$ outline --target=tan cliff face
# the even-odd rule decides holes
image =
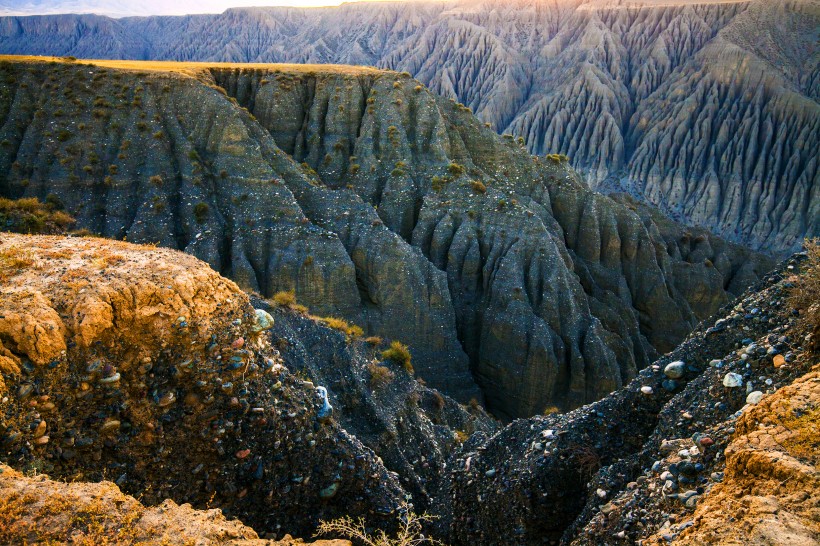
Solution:
[[[511,139],[498,137],[461,105],[437,98],[405,74],[346,67],[237,66],[103,61],[91,66],[76,62],[11,59],[4,66],[7,147],[0,147],[0,165],[7,168],[0,190],[7,197],[36,196],[63,204],[81,227],[113,238],[178,248],[198,257],[245,288],[269,296],[281,290],[296,290],[297,299],[318,314],[343,316],[371,333],[410,343],[417,371],[427,381],[464,402],[485,396],[491,410],[504,417],[531,415],[552,404],[571,408],[610,393],[661,352],[673,348],[696,322],[708,316],[771,266],[772,261],[696,229],[686,230],[589,191],[562,158],[535,159]]]

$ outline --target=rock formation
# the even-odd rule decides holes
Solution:
[[[490,409],[501,417],[529,416],[552,404],[568,409],[597,399],[629,381],[661,352],[671,350],[698,321],[709,316],[773,265],[769,259],[721,240],[702,229],[686,229],[628,200],[622,203],[590,191],[561,157],[533,158],[513,139],[499,137],[459,104],[435,96],[405,74],[346,67],[244,67],[115,62],[99,64],[14,59],[2,63],[0,195],[8,198],[35,197],[62,205],[81,227],[111,238],[178,248],[202,259],[243,286],[266,296],[288,289],[315,314],[341,316],[368,332],[410,344],[418,375],[463,402],[484,396]]]
[[[441,532],[455,544],[532,544],[557,543],[577,546],[645,544],[816,544],[819,537],[817,481],[816,406],[818,366],[815,353],[806,350],[806,327],[797,319],[809,310],[790,308],[789,301],[798,273],[805,274],[809,265],[804,255],[789,261],[735,305],[727,306],[693,333],[683,344],[642,372],[629,385],[598,402],[565,414],[516,421],[490,438],[477,435],[466,444],[452,472],[449,491],[440,497],[438,513],[443,515]],[[505,526],[498,526],[498,513],[505,515]],[[816,280],[820,263],[811,264]]]
[[[35,477],[26,476],[5,465],[0,465],[0,540],[6,544],[37,543],[48,542],[82,544],[195,544],[205,546],[231,545],[256,546],[297,546],[307,544],[302,541],[286,538],[281,541],[260,539],[255,531],[235,520],[227,520],[218,509],[199,511],[186,504],[181,506],[168,499],[157,507],[146,507],[132,497],[123,494],[116,485],[110,482],[93,483],[52,481],[42,474]],[[352,546],[347,540],[320,540],[309,544],[316,546]]]
[[[816,155],[820,125],[820,63],[815,30],[820,23],[820,3],[816,0],[731,0],[604,2],[589,0],[495,0],[479,3],[465,0],[453,2],[352,3],[324,9],[264,8],[233,9],[218,15],[111,19],[98,16],[9,17],[0,19],[0,52],[97,58],[166,59],[189,61],[335,63],[376,66],[409,72],[437,93],[465,104],[494,129],[524,138],[529,151],[539,154],[564,153],[595,189],[631,192],[687,223],[706,226],[723,237],[775,254],[796,250],[805,235],[820,235],[819,170]]]
[[[403,488],[373,452],[334,422],[320,424],[315,417],[320,406],[313,386],[289,373],[264,336],[246,295],[197,259],[174,251],[91,238],[0,235],[0,366],[4,381],[0,398],[0,452],[3,462],[21,471],[47,473],[56,478],[91,481],[107,478],[152,506],[168,498],[200,508],[217,507],[259,530],[280,538],[286,531],[309,537],[319,520],[349,514],[367,516],[372,524],[389,521],[405,501]]]

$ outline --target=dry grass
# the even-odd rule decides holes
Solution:
[[[26,198],[15,200],[0,198],[0,230],[29,234],[56,234],[65,233],[75,222],[74,218],[59,209],[56,203],[42,203],[35,198]]]
[[[122,70],[148,72],[175,73],[193,77],[199,76],[210,69],[260,69],[275,73],[301,75],[343,75],[347,76],[376,75],[384,74],[388,71],[362,66],[338,65],[254,63],[183,62],[167,61],[94,60],[81,59],[68,62],[64,58],[43,56],[32,56],[0,55],[0,62],[21,63],[44,63],[56,62],[62,64],[88,64],[100,67]]]
[[[363,335],[363,329],[355,324],[351,324],[344,320],[334,317],[315,317],[315,320],[331,328],[341,332],[350,337],[359,337]]]
[[[801,312],[801,325],[812,335],[807,345],[809,350],[815,353],[820,352],[820,238],[805,241],[805,248],[808,255],[808,261],[803,267],[803,274],[799,277],[791,294],[791,304]]]
[[[444,546],[444,544],[423,534],[424,526],[433,521],[434,517],[427,514],[417,515],[404,506],[399,521],[399,527],[397,533],[392,538],[380,529],[373,534],[368,532],[366,523],[363,518],[355,520],[348,516],[328,522],[320,521],[316,536],[328,535],[337,536],[343,536],[352,540],[357,544],[362,544],[366,546],[418,546],[423,545]]]
[[[411,361],[411,354],[407,345],[402,344],[398,341],[393,341],[388,349],[382,352],[382,358],[396,363],[402,366],[408,373],[412,375],[414,371]]]
[[[395,377],[393,372],[388,368],[375,363],[370,363],[368,366],[368,370],[370,374],[370,384],[373,389],[380,388],[390,383],[393,379]]]
[[[33,265],[35,261],[32,253],[30,250],[16,246],[9,247],[0,249],[0,282],[6,282],[12,277],[22,272]]]

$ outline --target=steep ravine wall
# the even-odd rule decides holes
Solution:
[[[5,112],[0,137],[0,194],[10,197],[54,195],[86,227],[109,237],[156,243],[195,254],[248,289],[267,295],[290,288],[316,314],[338,314],[363,326],[366,331],[411,343],[418,374],[461,400],[485,396],[490,409],[503,417],[531,415],[552,404],[570,408],[597,399],[626,382],[660,353],[669,350],[701,319],[708,316],[771,265],[767,258],[726,243],[703,230],[690,230],[591,192],[565,162],[535,160],[514,141],[496,136],[463,107],[434,96],[409,77],[364,68],[248,68],[176,66],[156,72],[69,63],[17,62],[3,64],[0,111]]]

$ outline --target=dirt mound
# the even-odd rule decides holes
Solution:
[[[66,543],[93,546],[104,544],[194,544],[202,546],[230,545],[239,546],[295,546],[304,542],[290,539],[275,541],[259,539],[257,533],[235,520],[228,521],[218,509],[196,510],[187,504],[180,506],[169,499],[156,507],[146,507],[132,497],[124,494],[112,482],[90,483],[65,483],[51,480],[46,476],[27,477],[7,466],[0,464],[0,542],[7,544],[34,543]],[[313,546],[351,546],[349,541],[316,541]]]

